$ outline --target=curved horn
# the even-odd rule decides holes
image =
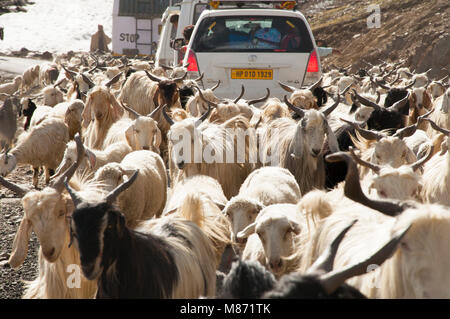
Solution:
[[[162,81],[163,79],[160,78],[150,73],[146,70],[144,70],[146,74],[152,81],[157,82],[158,82],[158,83]]]
[[[265,102],[270,96],[270,92],[269,88],[266,88],[267,93],[266,96],[263,97],[258,99],[249,100],[247,103],[250,105],[251,105],[261,102]]]
[[[291,93],[295,91],[296,89],[297,91],[297,88],[290,86],[287,85],[280,82],[278,82],[281,87],[286,91]]]
[[[221,80],[218,80],[217,84],[210,89],[213,91],[218,88],[221,82]]]
[[[312,266],[311,265],[305,273],[312,274],[322,274],[327,273],[333,270],[333,265],[336,254],[339,246],[345,235],[350,229],[357,221],[355,218],[349,225],[345,227],[327,248],[317,259]]]
[[[376,110],[380,110],[383,108],[377,104],[361,96],[357,93],[355,89],[353,89],[354,94],[358,101],[362,104],[366,106],[372,107]]]
[[[427,121],[430,123],[431,127],[437,131],[442,133],[447,136],[450,136],[450,130],[448,130],[437,125],[433,120],[427,118],[423,119]]]
[[[393,85],[399,80],[400,76],[398,73],[395,78],[392,82],[388,83],[390,87],[391,86]]]
[[[154,116],[155,116],[158,111],[161,110],[161,109],[163,106],[164,105],[160,105],[149,114],[146,116],[149,117],[155,120]]]
[[[75,207],[76,208],[83,202],[82,198],[78,195],[78,193],[69,186],[67,178],[64,178],[63,183],[70,196]],[[73,166],[75,163],[71,165]]]
[[[215,107],[219,106],[218,105],[218,104],[208,100],[205,98],[201,90],[198,86],[194,86],[194,88],[196,88],[198,90],[200,98],[205,102],[214,106]]]
[[[241,86],[241,91],[240,95],[232,102],[236,103],[242,98],[245,92],[245,89],[243,83]]]
[[[61,83],[66,79],[64,78],[61,79],[52,86],[55,88],[56,88],[56,87],[61,85]]]
[[[83,73],[81,73],[81,75],[83,79],[83,80],[87,85],[88,83],[89,89],[90,89],[94,87],[95,85],[91,79]]]
[[[208,104],[208,109],[195,123],[195,127],[198,127],[209,115],[212,109],[210,104]]]
[[[142,115],[140,114],[136,111],[127,106],[121,101],[119,102],[122,107],[130,114],[134,117],[134,119],[138,118]]]
[[[62,64],[61,65],[64,70],[65,70],[66,74],[68,74],[70,79],[73,80],[74,80],[74,79],[77,75],[77,73],[68,69]]]
[[[82,160],[85,153],[85,149],[83,144],[79,133],[77,133],[74,137],[75,143],[76,141],[77,153],[77,158],[75,162],[61,175],[54,180],[51,186],[51,187],[55,189],[59,192],[61,193],[63,190],[65,177],[68,181],[71,178],[79,166]]]
[[[393,137],[397,137],[400,139],[411,136],[416,132],[417,128],[417,124],[414,124],[407,127],[400,129],[397,130],[395,134],[393,134]]]
[[[323,110],[320,111],[326,116],[328,116],[332,111],[336,109],[336,108],[340,102],[340,94],[338,94],[337,98],[334,104]]]
[[[388,91],[392,89],[391,87],[381,83],[379,81],[371,79],[373,78],[371,76],[370,78],[371,82],[374,83],[380,87],[386,90],[388,90]]]
[[[402,239],[411,227],[413,225],[409,225],[406,229],[402,231],[391,239],[380,249],[374,254],[370,257],[362,262],[356,264],[348,266],[343,269],[335,271],[330,272],[321,276],[320,277],[321,283],[323,287],[328,294],[332,294],[334,292],[347,280],[352,277],[361,275],[367,272],[368,266],[373,264],[377,265],[381,265],[384,261],[388,259],[393,255]]]
[[[415,78],[413,81],[413,82],[408,85],[404,87],[398,87],[399,90],[406,90],[410,88],[415,84],[416,80]]]
[[[115,83],[119,80],[123,72],[124,71],[121,71],[105,84],[105,86],[109,88]]]
[[[424,165],[434,154],[434,145],[431,144],[427,155],[423,157],[414,163],[410,165],[410,166],[414,172],[415,171]]]
[[[196,81],[201,81],[203,79],[204,75],[204,73],[203,73],[200,75],[201,76],[193,80]]]
[[[0,175],[0,185],[1,185],[9,189],[15,193],[20,197],[22,197],[26,195],[26,193],[30,191],[30,189],[25,188],[21,186],[15,184],[11,182],[6,180],[2,177]]]
[[[343,118],[340,118],[340,120],[350,125],[359,132],[362,137],[368,140],[377,140],[377,141],[386,136],[382,133],[370,130],[367,130],[360,127],[357,123],[347,120]]]
[[[162,109],[162,113],[165,119],[169,124],[171,127],[174,123],[174,122],[166,112],[165,109],[167,105],[167,104],[163,106]]]
[[[408,91],[408,93],[402,100],[398,101],[391,106],[392,107],[387,108],[388,110],[392,110],[397,112],[408,103],[408,99],[409,99],[410,94]]]
[[[355,154],[353,147],[349,146],[349,151],[352,157],[355,162],[361,165],[369,168],[375,172],[378,175],[381,169],[381,166],[378,165],[364,160]]]
[[[183,81],[186,77],[188,73],[187,71],[186,71],[183,76],[177,78],[173,78],[174,83],[175,82],[178,82]]]
[[[376,91],[377,97],[376,102],[375,102],[378,106],[379,100],[380,102],[381,95],[379,91]]]
[[[284,97],[284,101],[288,107],[292,110],[302,118],[304,117],[305,113],[305,111],[300,108],[295,106],[289,102],[286,95]]]
[[[319,80],[308,88],[311,92],[316,88],[321,85],[323,79],[323,75]]]
[[[106,202],[110,204],[112,204],[120,194],[121,193],[131,186],[132,184],[136,179],[138,175],[139,171],[139,169],[137,169],[129,179],[118,186],[113,190],[106,196]]]
[[[173,70],[174,68],[163,64],[159,64],[159,66],[165,70]]]
[[[347,165],[347,173],[345,178],[344,195],[352,200],[389,216],[395,216],[403,212],[406,208],[411,207],[406,203],[400,203],[396,201],[383,200],[373,200],[366,197],[361,188],[357,167],[355,162],[349,153],[343,152],[337,152],[326,156],[325,160],[329,162],[335,162],[344,161]]]
[[[98,68],[98,59],[91,55],[92,58],[94,58],[95,63],[94,67],[87,71],[87,73],[91,74],[94,70]]]

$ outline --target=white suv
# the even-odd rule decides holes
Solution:
[[[265,94],[265,89],[269,88],[272,96],[281,98],[287,93],[280,87],[279,82],[299,88],[305,86],[309,86],[321,78],[321,67],[316,44],[310,27],[304,16],[297,10],[276,9],[270,8],[233,8],[229,6],[225,9],[204,10],[196,24],[183,61],[184,65],[188,64],[189,77],[197,77],[204,72],[203,87],[208,88],[221,81],[220,85],[214,92],[220,97],[233,98],[237,97],[241,91],[241,84],[245,87],[244,99],[250,99],[259,98]]]

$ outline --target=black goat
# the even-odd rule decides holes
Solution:
[[[27,108],[23,110],[23,114],[26,118],[26,120],[24,126],[24,130],[28,130],[31,120],[33,114],[36,109],[37,108],[35,103],[30,99],[28,99],[28,106]]]
[[[190,221],[172,218],[166,218],[147,226],[151,231],[140,232],[127,228],[124,217],[112,204],[119,194],[131,185],[137,177],[137,171],[129,180],[123,183],[107,195],[105,201],[93,204],[83,201],[68,185],[66,179],[65,184],[76,208],[72,216],[71,225],[71,240],[75,238],[80,257],[82,271],[86,278],[90,280],[98,279],[98,289],[96,298],[197,298],[202,295],[206,296],[215,294],[215,276],[214,253],[210,241],[195,224]]]

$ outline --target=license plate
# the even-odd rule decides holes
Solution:
[[[269,69],[232,69],[231,72],[231,79],[246,79],[265,80],[272,80],[273,78],[273,70]]]

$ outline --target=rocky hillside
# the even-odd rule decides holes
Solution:
[[[379,0],[369,1],[347,0],[330,0],[326,1],[307,1],[301,5],[300,9],[309,21],[316,39],[321,40],[328,46],[339,49],[342,54],[334,54],[323,59],[323,65],[325,69],[332,64],[341,67],[352,65],[352,72],[367,66],[362,60],[375,64],[380,63],[379,59],[389,61],[406,59],[405,65],[418,72],[423,72],[432,67],[431,77],[435,78],[445,76],[450,68],[450,2],[446,0]],[[379,28],[368,28],[368,22],[375,22],[372,15],[376,12],[369,9],[370,5],[379,5],[380,23]]]

